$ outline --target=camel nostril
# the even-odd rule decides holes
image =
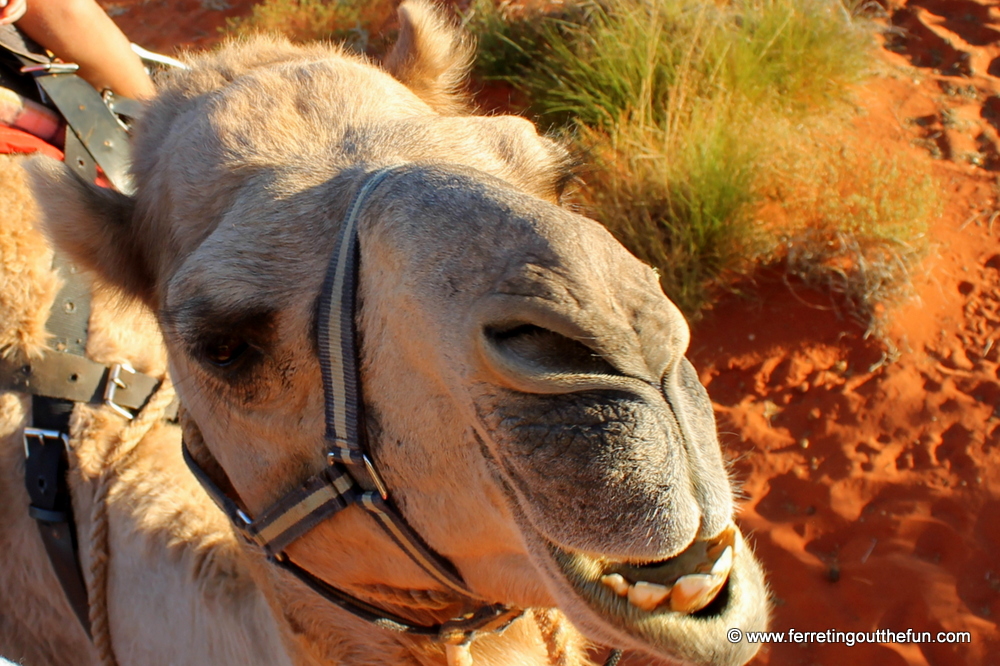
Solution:
[[[521,369],[539,375],[610,375],[617,376],[621,374],[601,355],[583,343],[559,333],[530,323],[520,323],[512,325],[489,326],[484,329],[485,340],[490,350]]]

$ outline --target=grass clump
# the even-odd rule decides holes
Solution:
[[[777,255],[790,273],[808,285],[833,293],[870,332],[878,332],[881,306],[908,293],[911,267],[925,255],[928,245],[927,234],[929,221],[941,214],[943,203],[939,188],[930,176],[910,159],[873,146],[842,145],[812,152],[789,150],[783,157],[785,164],[775,169],[787,177],[773,182],[766,196],[782,223],[763,221],[759,224],[777,229],[778,240]],[[837,153],[837,162],[823,159]]]
[[[632,252],[658,269],[665,292],[690,316],[697,316],[717,292],[764,264],[783,264],[791,274],[843,296],[850,308],[863,319],[874,316],[876,303],[898,295],[911,265],[922,253],[926,223],[936,210],[932,186],[893,156],[872,154],[814,138],[843,115],[845,92],[868,74],[875,32],[865,20],[855,17],[850,0],[567,0],[544,13],[504,0],[473,0],[460,18],[480,43],[475,73],[479,81],[505,83],[545,129],[564,135],[590,166],[572,203],[605,224]],[[394,3],[353,0],[262,0],[247,18],[229,20],[229,32],[279,31],[300,42],[321,39],[345,41],[359,52],[384,51],[385,42],[373,43],[368,34],[388,24]]]
[[[890,296],[890,285],[917,254],[887,249],[919,246],[920,229],[931,208],[906,203],[906,193],[915,187],[899,169],[883,163],[866,170],[835,157],[791,163],[778,159],[783,148],[808,141],[814,121],[835,113],[849,86],[865,77],[874,44],[872,29],[836,0],[744,0],[718,4],[685,0],[628,0],[567,3],[556,15],[513,14],[507,7],[479,0],[467,16],[467,24],[480,36],[479,78],[503,80],[524,91],[539,122],[568,136],[594,166],[586,175],[579,202],[638,256],[658,268],[666,292],[688,315],[697,315],[716,290],[763,263],[784,261],[794,273],[842,280],[841,292],[864,301]],[[779,181],[814,197],[806,206],[801,194],[789,201],[779,228],[761,221],[759,211],[770,202]],[[874,287],[854,287],[852,281],[866,281],[875,273],[861,267],[882,261],[900,266]],[[842,190],[857,193],[850,206],[840,191],[813,187],[814,183],[843,183]],[[863,181],[874,170],[887,195],[881,196]],[[861,252],[848,268],[833,255]],[[880,247],[893,259],[878,259]]]
[[[686,314],[694,314],[709,300],[713,286],[726,276],[748,269],[748,259],[759,250],[763,239],[753,227],[751,216],[756,199],[754,166],[760,147],[749,141],[743,141],[729,129],[733,114],[731,108],[692,107],[691,114],[666,127],[626,121],[605,130],[582,127],[577,130],[577,142],[587,150],[592,168],[586,175],[581,204],[597,219],[601,220],[636,255],[657,268],[665,291]],[[688,140],[691,134],[698,135],[698,142]]]

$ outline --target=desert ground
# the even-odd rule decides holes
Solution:
[[[934,174],[944,190],[946,211],[931,227],[931,250],[914,277],[914,296],[886,313],[888,332],[881,340],[866,334],[832,296],[785,279],[780,272],[764,273],[737,295],[725,297],[694,327],[690,355],[715,404],[721,437],[744,495],[740,520],[769,572],[775,604],[774,631],[870,631],[971,631],[972,644],[777,644],[765,646],[753,664],[792,665],[829,664],[921,666],[1000,663],[1000,327],[1000,3],[989,0],[891,0],[885,11],[878,77],[853,91],[855,138],[904,156]],[[134,41],[161,52],[207,48],[218,41],[226,18],[248,14],[250,0],[104,0],[103,5]]]

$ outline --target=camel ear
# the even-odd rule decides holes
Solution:
[[[446,114],[458,114],[466,109],[466,99],[463,90],[473,55],[473,43],[458,29],[450,25],[440,11],[424,0],[407,0],[398,7],[398,16],[400,24],[398,41],[384,62],[385,69],[408,87],[436,111]]]
[[[85,182],[63,163],[40,155],[29,160],[27,166],[33,193],[42,212],[42,229],[56,248],[66,254],[73,263],[95,273],[102,281],[127,296],[150,302],[153,280],[143,259],[133,221],[135,205],[133,199],[116,191]]]

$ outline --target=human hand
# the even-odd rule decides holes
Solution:
[[[27,9],[27,0],[0,0],[0,25],[10,24],[22,18]]]

